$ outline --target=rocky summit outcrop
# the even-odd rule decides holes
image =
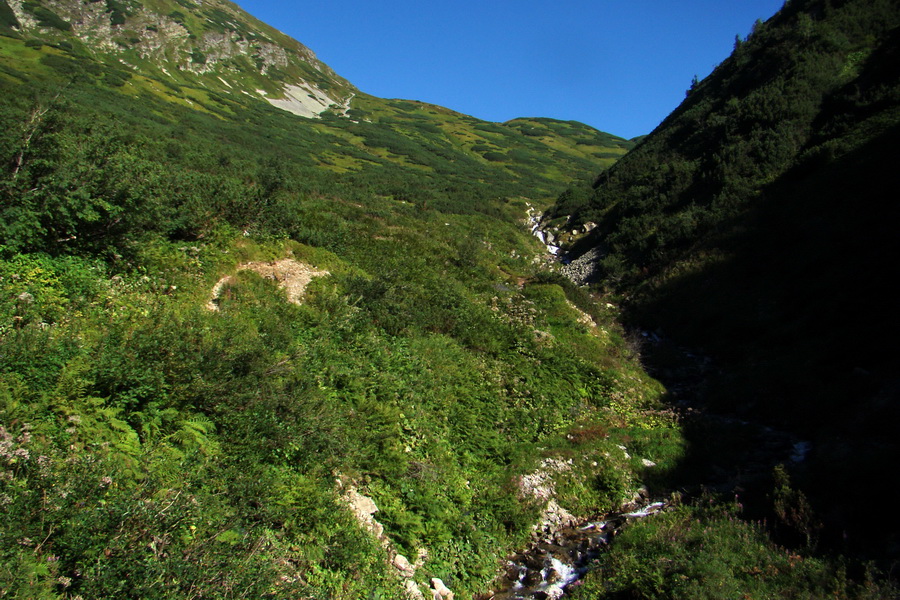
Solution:
[[[87,54],[100,61],[111,60],[116,64],[142,73],[171,78],[180,84],[182,75],[205,75],[204,86],[222,91],[237,92],[264,99],[274,106],[303,117],[316,117],[334,107],[337,114],[344,114],[356,89],[318,59],[309,48],[252,17],[234,4],[225,0],[179,1],[160,0],[153,3],[132,0],[126,3],[70,0],[6,0],[18,24],[19,33],[55,44],[63,43],[62,48]]]

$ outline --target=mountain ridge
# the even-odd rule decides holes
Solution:
[[[275,105],[301,116],[314,117],[334,106],[343,108],[356,91],[352,85],[319,60],[313,52],[301,43],[254,18],[228,0],[211,0],[203,2],[157,0],[153,2],[125,2],[58,0],[3,0],[18,24],[12,27],[24,34],[51,39],[73,39],[80,48],[97,58],[117,61],[134,70],[152,70],[178,81],[180,71],[204,77],[204,85],[222,91],[236,91],[264,98]]]

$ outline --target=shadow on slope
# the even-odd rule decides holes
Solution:
[[[900,208],[892,199],[896,189],[895,152],[900,139],[900,127],[896,126],[835,162],[822,155],[809,159],[767,188],[760,203],[725,229],[731,233],[707,245],[727,257],[665,282],[636,300],[631,318],[644,327],[661,328],[667,336],[716,357],[699,386],[694,386],[700,401],[715,411],[789,430],[813,443],[809,459],[795,474],[797,482],[809,492],[814,508],[825,524],[823,541],[838,549],[874,558],[897,557],[897,531],[875,527],[863,507],[875,500],[887,498],[893,484],[887,470],[900,456],[894,433],[900,420],[900,359],[895,344],[900,328],[891,291],[900,244],[895,228]],[[711,437],[708,427],[686,427],[697,461],[689,457],[684,469],[739,469],[743,462],[741,441],[730,435]],[[663,381],[677,379],[685,368],[658,352],[648,354],[649,365]]]

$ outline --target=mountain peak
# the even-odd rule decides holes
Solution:
[[[275,106],[304,117],[314,117],[334,107],[345,112],[356,90],[349,82],[339,76],[303,44],[254,18],[231,1],[215,0],[0,0],[0,9],[9,15],[9,26],[20,34],[50,42],[67,42],[75,52],[100,60],[113,60],[141,73],[167,77],[177,82],[202,76],[204,87],[262,97]]]

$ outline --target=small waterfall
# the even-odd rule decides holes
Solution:
[[[493,600],[557,600],[564,597],[566,587],[580,580],[587,572],[592,561],[599,557],[610,541],[628,522],[655,514],[667,508],[665,502],[652,502],[636,508],[630,512],[609,513],[603,520],[587,522],[577,527],[566,528],[554,533],[552,537],[536,543],[528,550],[511,558],[500,590],[483,598]]]
[[[560,251],[560,247],[549,242],[548,241],[548,237],[546,232],[540,229],[540,224],[543,217],[543,213],[538,212],[529,205],[528,206],[528,220],[531,228],[532,234],[540,240],[542,244],[544,244],[548,252],[554,256],[558,255]]]

